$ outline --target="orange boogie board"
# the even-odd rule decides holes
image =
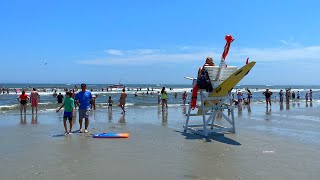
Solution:
[[[218,86],[218,87],[213,90],[213,92],[208,96],[211,97],[215,97],[226,96],[234,87],[236,85],[245,77],[254,66],[256,62],[253,61],[239,69],[235,72]],[[210,104],[207,99],[207,101],[205,101],[205,105],[206,107],[210,106]],[[198,115],[202,115],[202,113],[201,109],[198,109]],[[213,100],[213,102],[217,102],[217,100]]]
[[[93,134],[92,137],[95,138],[128,138],[129,136],[129,134],[127,133],[104,133],[100,134]]]

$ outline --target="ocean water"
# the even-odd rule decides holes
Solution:
[[[54,90],[57,90],[57,93],[61,92],[64,96],[65,94],[64,88],[72,89],[76,86],[73,84],[1,84],[1,88],[9,88],[9,94],[5,93],[0,95],[0,112],[4,113],[11,110],[15,110],[19,109],[19,103],[17,99],[21,92],[15,93],[13,89],[19,89],[20,91],[24,88],[29,95],[31,87],[36,87],[41,97],[40,98],[39,108],[46,110],[53,110],[58,107],[56,98],[53,97]],[[300,86],[288,85],[284,86],[278,85],[237,85],[232,91],[233,94],[238,89],[242,90],[245,99],[247,97],[246,92],[246,88],[250,89],[253,95],[252,100],[254,102],[264,102],[264,97],[263,93],[267,87],[273,92],[272,100],[276,103],[279,99],[279,90],[289,88],[295,92],[300,91],[300,101],[305,101],[305,95],[311,88],[313,92],[313,101],[319,101],[320,93],[320,86],[309,86],[298,85]],[[157,106],[157,91],[161,91],[163,85],[155,84],[125,84],[126,91],[128,95],[127,98],[127,102],[126,106]],[[112,90],[106,91],[106,87],[110,85],[100,84],[87,84],[87,90],[91,90],[93,94],[98,95],[96,100],[97,108],[107,108],[107,101],[109,96],[111,96],[115,105],[117,104],[122,91],[121,87],[117,89],[113,88]],[[188,94],[188,102],[191,95],[191,84],[189,85],[170,84],[165,86],[168,94],[168,104],[169,106],[182,104],[182,94],[185,90]],[[173,97],[176,92],[177,94],[177,98]],[[133,95],[137,92],[138,96]],[[77,87],[81,87],[78,83]]]

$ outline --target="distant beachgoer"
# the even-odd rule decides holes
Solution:
[[[92,100],[90,104],[90,108],[95,110],[96,108],[96,98],[99,96],[97,95],[92,95]]]
[[[248,88],[247,90],[247,100],[248,104],[250,104],[252,96],[252,94],[250,90]]]
[[[64,121],[65,135],[70,134],[72,134],[72,122],[74,107],[74,100],[75,99],[71,98],[72,93],[70,92],[66,92],[66,97],[63,102],[63,103],[60,107],[60,108],[55,111],[58,112],[59,112],[62,107],[64,107],[64,112],[63,119]],[[66,125],[67,118],[69,121],[69,132],[67,129],[67,123]]]
[[[308,102],[309,98],[309,93],[307,91],[305,97],[306,102]]]
[[[244,97],[243,100],[243,105],[249,105],[249,103]]]
[[[124,88],[123,89],[121,95],[120,94],[119,105],[117,106],[121,107],[122,111],[121,115],[122,114],[125,114],[125,109],[126,99],[127,95]]]
[[[177,98],[178,93],[176,91],[174,94],[175,99],[176,98]]]
[[[291,95],[292,99],[295,99],[295,92],[293,90]]]
[[[111,96],[109,96],[108,103],[108,109],[111,109],[112,110],[113,99],[112,101]]]
[[[239,104],[237,100],[233,99],[233,101],[232,99],[233,105],[238,105]]]
[[[164,104],[166,107],[167,108],[168,108],[167,103],[168,94],[167,93],[164,86],[163,87],[161,91],[162,106],[162,109],[164,109]]]
[[[161,95],[159,91],[157,91],[157,97],[159,106],[160,105],[161,97]]]
[[[240,104],[242,103],[242,97],[243,95],[240,89],[237,91],[237,97],[239,105]]]
[[[80,124],[79,132],[81,133],[83,132],[82,125],[82,121],[84,117],[85,121],[85,128],[84,132],[87,133],[88,131],[89,121],[90,107],[90,103],[92,100],[92,96],[91,92],[86,90],[86,84],[82,83],[84,84],[81,84],[81,91],[76,94],[75,99],[76,104],[79,106],[79,111],[78,109],[79,115],[79,126]]]
[[[53,97],[56,98],[58,94],[57,93],[56,89],[53,94]]]
[[[17,98],[20,103],[20,114],[22,114],[22,109],[24,112],[25,115],[26,113],[26,106],[29,99],[29,97],[26,93],[25,95],[25,90],[22,90],[22,94]]]
[[[312,89],[310,89],[309,96],[310,102],[312,102]]]
[[[135,95],[136,98],[138,95],[136,91],[134,95]]]
[[[279,93],[280,101],[280,103],[283,103],[283,94],[284,96],[282,88]]]
[[[297,95],[297,99],[300,99],[300,92],[298,90]]]
[[[38,107],[38,103],[40,99],[40,96],[36,89],[37,88],[33,88],[33,90],[32,90],[30,95],[30,99],[32,110],[32,114],[34,114],[34,107],[36,110],[36,115],[37,113]]]
[[[263,95],[265,95],[266,103],[266,108],[268,108],[268,102],[270,105],[271,108],[271,97],[273,93],[270,91],[269,91],[268,87],[264,93],[263,91]]]
[[[59,104],[63,102],[64,97],[61,93],[61,91],[57,97],[57,100]]]
[[[290,90],[288,89],[286,89],[286,103],[289,103],[291,95],[290,97]]]
[[[184,93],[182,95],[183,105],[187,104],[186,103],[187,96],[187,92],[185,90]]]
[[[72,90],[71,96],[74,100],[77,93],[75,91],[75,89],[72,89]],[[74,107],[76,110],[77,104],[76,102]]]

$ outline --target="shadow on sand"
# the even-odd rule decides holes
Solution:
[[[211,133],[206,137],[193,133],[186,132],[180,131],[176,131],[175,129],[175,132],[177,132],[186,137],[185,138],[185,139],[192,140],[197,140],[195,139],[202,140],[202,139],[206,141],[206,142],[210,142],[215,141],[227,144],[233,145],[237,145],[237,146],[241,145],[240,143],[236,141],[225,136],[225,134],[221,133]]]

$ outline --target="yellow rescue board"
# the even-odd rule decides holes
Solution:
[[[226,96],[233,88],[236,85],[245,77],[254,66],[256,62],[255,63],[254,61],[247,64],[235,72],[218,86],[218,87],[213,90],[213,92],[208,96],[211,97],[215,97]],[[198,111],[197,115],[202,115],[202,112],[199,108]],[[207,101],[205,101],[205,106],[210,106],[210,103]],[[219,100],[214,100],[212,101],[214,104],[219,102]]]

